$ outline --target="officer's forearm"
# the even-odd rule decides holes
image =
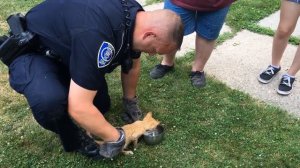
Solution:
[[[97,136],[101,138],[105,141],[116,141],[119,137],[119,133],[116,128],[114,128],[111,124],[106,121],[104,117],[98,109],[94,106],[93,102],[94,98],[97,93],[97,91],[88,90],[78,85],[72,80],[71,79],[68,101],[68,111],[71,117],[83,128],[94,135]]]
[[[117,141],[119,137],[120,136],[118,131],[108,122],[106,120],[103,116],[94,105],[82,105],[81,109],[77,107],[76,109],[69,107],[69,113],[74,120],[83,128],[92,134],[98,137],[99,137],[105,141]]]
[[[128,74],[124,73],[121,74],[122,84],[123,92],[123,96],[126,98],[134,98],[136,95],[136,90],[139,77],[140,69],[140,58],[138,59],[134,59],[133,62],[133,66],[131,70],[130,70]]]

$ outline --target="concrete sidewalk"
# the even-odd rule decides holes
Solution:
[[[280,15],[280,11],[278,11],[265,18],[260,21],[259,21],[258,25],[259,25],[263,27],[269,28],[275,31],[277,28],[279,23]],[[298,37],[299,39],[300,35],[300,22],[298,21],[295,28],[294,33],[293,31],[292,36]]]
[[[271,56],[272,42],[273,38],[265,35],[261,35],[247,31],[241,31],[232,39],[228,40],[214,50],[211,57],[208,62],[205,69],[208,74],[217,78],[231,88],[239,90],[249,94],[253,97],[283,109],[290,113],[300,117],[300,74],[295,75],[297,79],[294,83],[293,92],[288,96],[281,96],[277,94],[276,90],[278,86],[281,76],[290,66],[297,48],[296,46],[288,45],[282,59],[282,69],[272,82],[268,84],[260,84],[257,79],[258,74],[270,64]]]
[[[293,92],[288,96],[279,96],[276,91],[282,74],[285,73],[290,66],[292,62],[297,49],[297,47],[289,44],[286,49],[282,59],[282,69],[272,82],[268,84],[260,84],[257,79],[258,74],[270,64],[271,58],[271,53],[273,37],[254,33],[244,30],[244,31],[237,33],[235,37],[226,41],[214,50],[205,68],[205,72],[209,75],[214,77],[224,83],[231,88],[239,90],[249,94],[252,97],[287,111],[287,112],[300,118],[300,71],[296,76],[297,79],[294,83]],[[185,37],[183,42],[181,51],[177,53],[176,57],[182,56],[187,52],[195,49],[195,34],[190,35]],[[260,21],[258,25],[271,28],[271,29],[276,31],[279,20],[279,12],[277,12]],[[163,3],[159,3],[143,7],[147,11],[163,8]],[[292,36],[300,37],[300,25],[299,22]],[[222,29],[221,34],[225,32],[230,32],[230,28],[228,26],[224,25]]]

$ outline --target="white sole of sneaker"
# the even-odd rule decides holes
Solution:
[[[257,78],[259,82],[263,84],[267,84],[271,82],[274,77],[269,80],[264,80],[262,79],[258,76]]]
[[[290,91],[281,91],[278,89],[277,88],[277,93],[281,95],[287,96],[288,95],[292,92]]]
[[[258,81],[263,84],[267,84],[271,82],[278,74],[278,73],[280,70],[269,80],[265,80],[261,78],[260,77],[260,76],[257,77]],[[264,70],[259,73],[261,74],[265,71]]]
[[[258,81],[263,84],[267,84],[271,82],[278,74],[277,72],[270,80],[265,80],[260,78],[260,76],[257,77]]]

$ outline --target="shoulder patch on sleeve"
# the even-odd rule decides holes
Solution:
[[[113,45],[108,42],[104,41],[101,45],[98,51],[97,62],[98,68],[101,68],[105,67],[110,64],[110,63],[113,59],[115,56],[115,50],[113,46]]]

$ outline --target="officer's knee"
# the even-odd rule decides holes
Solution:
[[[56,132],[55,129],[56,122],[57,122],[61,120],[65,117],[69,117],[67,115],[67,99],[58,95],[45,95],[40,97],[39,98],[37,103],[31,107],[34,117],[41,126],[52,131]]]

